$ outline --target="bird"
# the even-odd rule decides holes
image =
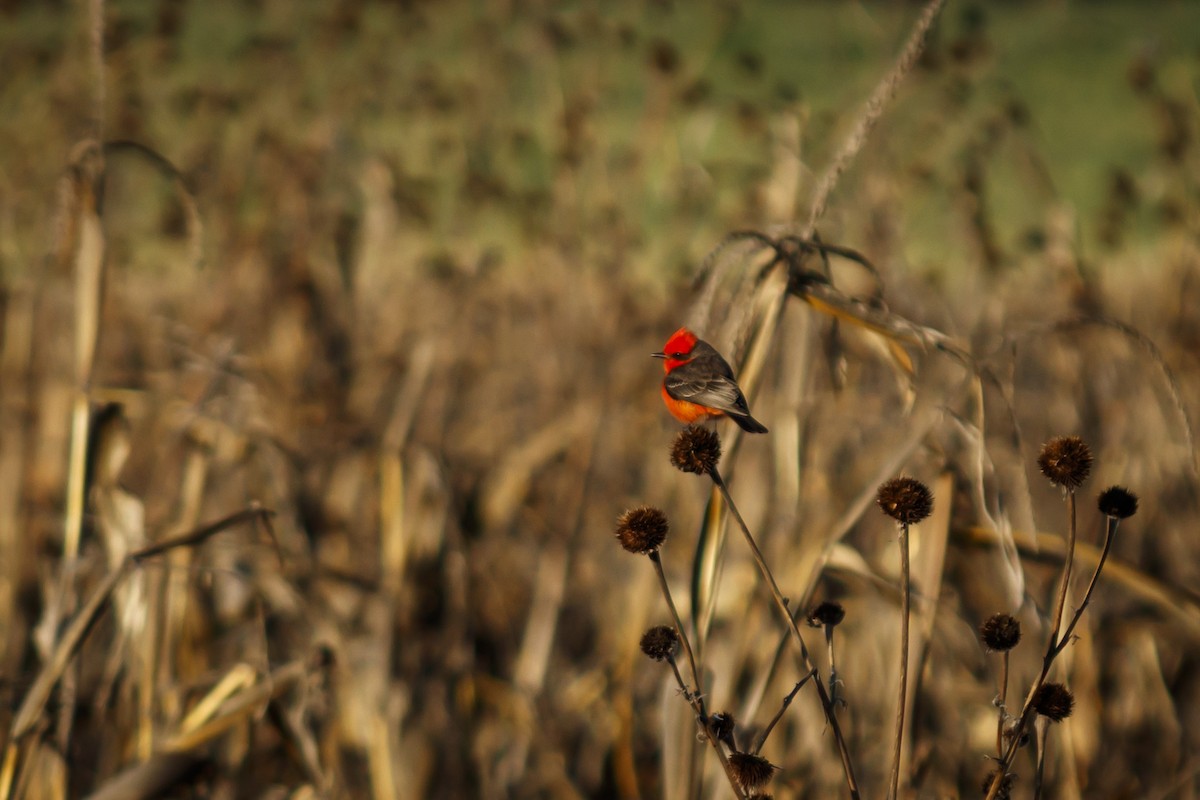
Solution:
[[[718,351],[686,327],[682,327],[668,339],[661,352],[653,353],[652,357],[664,359],[665,374],[661,394],[669,412],[679,421],[690,424],[702,419],[727,416],[744,430],[751,433],[767,433],[768,429],[751,415],[747,403],[730,366]]]

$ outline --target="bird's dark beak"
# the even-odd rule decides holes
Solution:
[[[651,357],[655,358],[666,359],[667,355],[662,352],[651,353]]]

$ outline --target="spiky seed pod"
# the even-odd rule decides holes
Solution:
[[[927,486],[918,480],[906,476],[887,481],[879,487],[877,494],[877,503],[885,514],[900,523],[906,525],[916,524],[928,517],[932,510],[933,496]]]
[[[1006,652],[1014,648],[1018,643],[1021,637],[1021,627],[1019,621],[1010,615],[1003,613],[997,613],[992,616],[980,626],[980,638],[985,647],[990,651],[997,652]]]
[[[713,736],[718,740],[733,746],[733,734],[735,726],[735,718],[730,712],[720,712],[712,714],[709,718],[709,723]]]
[[[1099,511],[1107,516],[1119,519],[1125,519],[1135,514],[1138,507],[1138,500],[1137,496],[1125,488],[1118,486],[1113,486],[1100,493],[1098,500]]]
[[[717,468],[721,455],[720,437],[716,432],[697,425],[689,425],[678,434],[671,449],[671,463],[678,469],[684,472],[702,475],[709,475]]]
[[[1033,706],[1037,713],[1055,722],[1060,722],[1071,715],[1074,704],[1074,698],[1069,689],[1060,683],[1044,683],[1036,692],[1033,699]]]
[[[1013,779],[1011,775],[1007,774],[1002,777],[1000,784],[999,790],[996,796],[997,800],[1009,800],[1011,796],[1011,792],[1013,784]],[[981,787],[983,795],[987,794],[996,775],[997,769],[989,772]]]
[[[643,635],[640,641],[640,648],[645,655],[656,661],[663,661],[673,658],[678,649],[679,643],[678,633],[673,627],[660,625],[648,629]]]
[[[615,535],[624,549],[634,554],[645,554],[657,550],[663,543],[669,530],[669,524],[665,513],[659,509],[647,506],[642,506],[627,510],[618,518]]]
[[[1089,475],[1093,460],[1090,448],[1079,436],[1059,436],[1051,439],[1044,444],[1037,460],[1039,467],[1044,475],[1057,485],[1073,490],[1081,486]]]
[[[814,627],[835,626],[841,623],[846,615],[843,605],[834,601],[823,601],[811,609],[807,618],[808,624]]]
[[[776,767],[764,758],[748,753],[736,752],[730,755],[729,760],[732,773],[741,786],[747,790],[753,790],[766,785],[771,779]]]

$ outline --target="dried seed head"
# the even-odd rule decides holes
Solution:
[[[1044,444],[1037,460],[1041,472],[1054,483],[1065,488],[1073,490],[1082,485],[1089,475],[1093,459],[1088,445],[1078,436],[1062,436],[1053,438]]]
[[[697,425],[690,425],[679,433],[673,444],[670,455],[672,464],[680,471],[702,475],[709,475],[716,469],[721,455],[720,437],[716,432]]]
[[[980,626],[980,637],[987,650],[995,652],[1007,652],[1016,646],[1021,637],[1021,627],[1019,621],[1010,615],[1003,613],[996,613]]]
[[[730,712],[720,712],[710,715],[709,720],[710,728],[714,737],[719,741],[724,742],[733,748],[733,734],[735,726],[735,718]]]
[[[834,601],[824,601],[811,609],[806,620],[812,627],[835,626],[841,623],[846,615],[843,605]]]
[[[1060,722],[1071,715],[1074,704],[1074,698],[1071,692],[1061,683],[1047,683],[1042,685],[1034,695],[1033,704],[1035,711],[1039,714],[1055,722]]]
[[[1138,497],[1123,487],[1113,486],[1100,493],[1098,500],[1098,505],[1100,512],[1112,518],[1123,519],[1128,518],[1136,513],[1138,505]]]
[[[732,774],[742,787],[747,790],[753,790],[766,785],[771,779],[776,767],[764,758],[748,753],[736,752],[730,755],[729,760]]]
[[[929,489],[921,482],[912,478],[902,477],[887,481],[878,488],[877,503],[886,515],[905,525],[916,524],[928,517],[932,510],[933,496]]]
[[[654,661],[661,661],[672,659],[677,651],[679,643],[679,638],[675,628],[668,626],[656,626],[647,630],[643,635],[640,641],[640,647],[643,653]]]
[[[1006,774],[1001,779],[998,792],[996,796],[997,800],[1010,800],[1013,781],[1012,775]],[[999,769],[989,772],[981,787],[983,796],[988,793]]]
[[[669,524],[665,513],[657,508],[643,506],[627,510],[618,518],[616,536],[623,548],[631,553],[644,554],[657,550],[663,543],[669,530]]]

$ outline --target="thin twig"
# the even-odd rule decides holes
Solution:
[[[831,700],[835,706],[839,703],[838,691],[838,686],[839,680],[836,666],[834,642],[834,631],[836,626],[831,624],[826,624],[824,632],[827,646],[829,663],[830,667],[829,680]]]
[[[1082,601],[1076,610],[1061,639],[1057,646],[1057,652],[1061,652],[1069,641],[1083,613],[1090,603],[1091,598],[1112,546],[1119,522],[1119,518],[1106,516],[1106,530],[1104,542],[1098,563],[1094,570]]]
[[[1003,737],[1004,725],[1008,717],[1006,705],[1009,670],[1009,651],[1005,650],[1002,654],[1000,687],[998,705],[999,711],[998,716],[996,741],[997,759],[1003,759]]]
[[[1074,489],[1068,489],[1067,500],[1069,521],[1068,538],[1062,577],[1055,609],[1052,619],[1053,628],[1050,639],[1050,650],[1055,651],[1058,644],[1070,581],[1072,575],[1076,535],[1076,495]]]
[[[129,557],[132,562],[137,563],[170,550],[198,545],[220,532],[237,525],[252,520],[268,522],[274,512],[255,503],[244,509],[185,533],[147,546],[132,552]],[[268,525],[267,530],[271,530]]]
[[[648,554],[649,560],[653,563],[659,583],[681,641],[688,660],[693,682],[693,688],[696,695],[701,695],[703,691],[698,668],[686,629],[675,605],[662,565],[658,551],[654,550]]]
[[[1040,725],[1035,725],[1036,733],[1034,739],[1037,750],[1036,764],[1034,786],[1034,800],[1040,800],[1042,795],[1047,739],[1047,725],[1043,723]]]
[[[893,755],[890,777],[890,797],[894,800],[899,800],[899,779],[902,744],[905,723],[908,665],[910,593],[909,524],[901,524],[899,540],[901,559],[901,630],[899,687],[895,725]]]
[[[758,738],[756,743],[750,752],[755,755],[759,754],[766,741],[773,729],[782,717],[791,703],[793,699],[806,682],[816,676],[816,672],[811,672],[795,684],[793,688],[784,698],[779,709]]]

